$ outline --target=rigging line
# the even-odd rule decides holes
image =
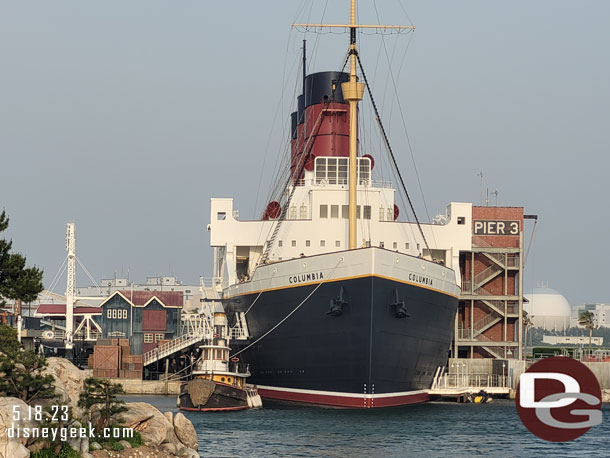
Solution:
[[[314,126],[315,133],[311,134],[307,143],[304,147],[302,155],[296,167],[297,171],[296,178],[302,175],[305,166],[306,159],[313,147],[313,142],[319,131],[322,124],[321,122],[324,111],[321,111]],[[295,183],[285,203],[281,208],[282,208],[281,214],[275,224],[271,224],[266,236],[266,240],[268,240],[271,233],[279,233],[280,226],[285,217],[290,205],[291,200],[297,187]],[[258,264],[265,262],[268,257],[268,254],[271,248],[271,244],[267,243],[267,245],[263,252]],[[284,186],[281,190],[282,194],[288,188],[293,177],[288,167],[287,179]],[[346,57],[340,73],[342,74],[349,60],[350,55],[346,52]],[[331,101],[334,99],[336,87],[331,94]],[[281,197],[277,199],[281,204],[282,200]],[[328,106],[330,102],[326,102],[326,106]]]
[[[263,175],[270,143],[273,133],[273,127],[276,121],[281,106],[282,110],[282,117],[283,115],[283,109],[284,93],[286,84],[284,83],[282,86],[280,94],[280,99],[278,102],[272,123],[272,127],[269,133],[261,167],[261,172],[259,175],[259,179],[256,194],[255,200],[254,211],[257,212],[259,194]],[[282,74],[282,79],[285,83],[286,79],[286,69],[290,44],[290,37],[292,34],[292,30],[290,30],[288,39],[287,41]]]
[[[428,220],[430,220],[430,217],[421,181],[415,160],[412,146],[406,125],[403,109],[398,96],[398,92],[395,79],[393,74],[385,41],[382,35],[382,40],[386,57],[388,60],[389,72],[396,96],[396,100],[401,116],[402,123],[411,157],[422,200]],[[425,245],[429,248],[427,241]],[[432,233],[434,241],[434,233]],[[412,200],[408,197],[410,202]]]
[[[305,146],[302,156],[299,162],[296,176],[298,182],[298,177],[300,177],[305,167],[306,161],[313,147],[313,143],[315,138],[318,134],[322,124],[322,119],[324,114],[324,110],[322,110],[319,115],[314,126],[315,133],[311,135],[308,142]],[[274,229],[275,233],[279,232],[280,223],[285,220],[286,213],[289,208],[291,200],[297,188],[297,183],[295,182],[292,187],[292,189],[282,209],[280,216]],[[288,189],[293,178],[291,174],[289,174],[287,182],[283,189]],[[260,260],[263,260],[270,249],[271,245],[269,243]],[[329,103],[324,104],[328,107]],[[270,231],[273,226],[272,224]]]
[[[101,290],[101,288],[99,284],[98,284],[90,273],[84,265],[80,260],[79,258],[75,256],[76,259],[78,263],[85,272],[89,278],[98,289],[100,292]]]
[[[534,222],[534,227],[533,227],[529,243],[528,244],[528,248],[525,255],[522,268],[526,268],[525,267],[530,250],[532,246],[533,241],[537,225],[538,219],[535,219]]]
[[[267,140],[267,144],[265,148],[265,152],[262,163],[261,168],[261,172],[259,175],[259,180],[256,194],[254,210],[256,212],[257,210],[262,180],[267,157],[269,152],[269,148],[273,134],[273,127],[275,125],[281,108],[283,111],[284,98],[284,93],[287,85],[286,72],[286,65],[287,59],[290,43],[290,37],[287,45],[286,52],[283,73],[283,81],[280,99],[278,102],[272,123],[272,127],[269,133]],[[283,133],[285,138],[285,127],[284,125]],[[292,67],[294,69],[294,62]],[[289,35],[293,33],[291,31]]]
[[[253,302],[244,313],[244,315],[245,317],[255,304],[259,298],[265,290],[266,289],[261,289],[261,290]],[[274,271],[271,276],[270,279],[271,280],[274,276],[276,272],[277,271]]]
[[[403,5],[401,0],[397,0],[397,2],[404,13],[410,25],[413,25],[413,22],[409,16]]]
[[[47,291],[52,292],[53,288],[55,287],[57,282],[58,282],[64,267],[67,261],[68,257],[66,256],[63,261],[54,277],[53,278],[51,282],[49,288],[48,286]],[[45,294],[41,297],[49,297],[50,299],[51,295]]]
[[[354,51],[365,82],[370,99],[386,145],[388,149],[393,163],[403,189],[405,193],[424,242],[429,252],[431,251],[416,213],[411,199],[406,188],[404,181],[398,167],[395,157],[384,128],[375,102],[362,65],[358,52]]]
[[[309,67],[313,66],[312,65],[312,62],[315,62],[315,59],[317,55],[317,51],[321,34],[318,33],[314,42],[311,59],[309,61]],[[324,23],[324,18],[327,10],[328,4],[328,0],[326,0],[326,2],[323,10],[321,20],[320,18],[320,23]],[[304,87],[303,89],[303,94],[304,92]]]
[[[306,303],[309,299],[328,279],[325,279],[317,285],[307,296],[304,300],[300,303],[287,315],[268,331],[252,343],[241,350],[230,356],[233,357],[245,351],[260,341],[276,329],[282,324],[299,309],[302,305]],[[332,276],[336,269],[343,260],[343,258],[341,257],[330,273],[328,278],[332,278]]]

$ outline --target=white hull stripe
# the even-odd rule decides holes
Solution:
[[[327,391],[309,390],[292,388],[276,387],[260,385],[256,385],[257,388],[265,390],[289,392],[325,396],[338,396],[342,397],[364,399],[362,398],[371,399],[391,398],[394,397],[405,396],[423,394],[428,394],[428,390],[416,390],[412,391],[388,393],[374,394],[339,392]]]

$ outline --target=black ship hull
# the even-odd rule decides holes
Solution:
[[[246,318],[251,337],[240,356],[250,365],[251,375],[249,382],[257,385],[259,394],[264,398],[339,406],[364,408],[394,406],[427,401],[429,389],[438,366],[445,366],[452,338],[458,296],[426,286],[375,275],[362,276],[310,283],[232,297],[225,301],[226,311],[247,312]]]

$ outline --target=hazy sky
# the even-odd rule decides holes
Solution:
[[[47,286],[65,256],[65,223],[73,219],[77,223],[78,255],[97,279],[130,273],[135,281],[172,272],[187,283],[211,275],[212,261],[207,232],[210,197],[234,197],[242,218],[258,217],[284,140],[283,129],[292,107],[302,34],[290,29],[292,21],[346,22],[348,1],[270,1],[258,2],[154,1],[0,1],[0,204],[11,216],[9,235],[30,262],[44,268]],[[521,206],[540,217],[526,271],[527,289],[542,281],[565,295],[572,305],[587,301],[610,301],[608,270],[610,114],[610,38],[607,25],[610,3],[604,0],[558,1],[388,1],[376,0],[381,22],[416,24],[413,35],[361,37],[363,61],[383,110],[397,155],[422,217],[426,219],[387,65],[385,49],[395,57],[392,69],[430,216],[443,212],[448,201],[480,202],[479,171],[500,205]],[[342,64],[348,36],[307,34],[311,71],[338,70]],[[361,23],[377,23],[372,0],[360,0]],[[79,284],[88,283],[81,271]]]

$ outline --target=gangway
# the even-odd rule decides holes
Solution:
[[[143,354],[143,365],[146,366],[162,359],[202,341],[207,335],[207,333],[201,330],[199,330],[192,333],[183,335],[159,346]]]
[[[143,365],[146,366],[187,348],[193,345],[197,344],[205,339],[212,339],[214,331],[211,319],[213,318],[210,313],[198,314],[191,313],[183,316],[182,335],[156,347],[143,354]]]

